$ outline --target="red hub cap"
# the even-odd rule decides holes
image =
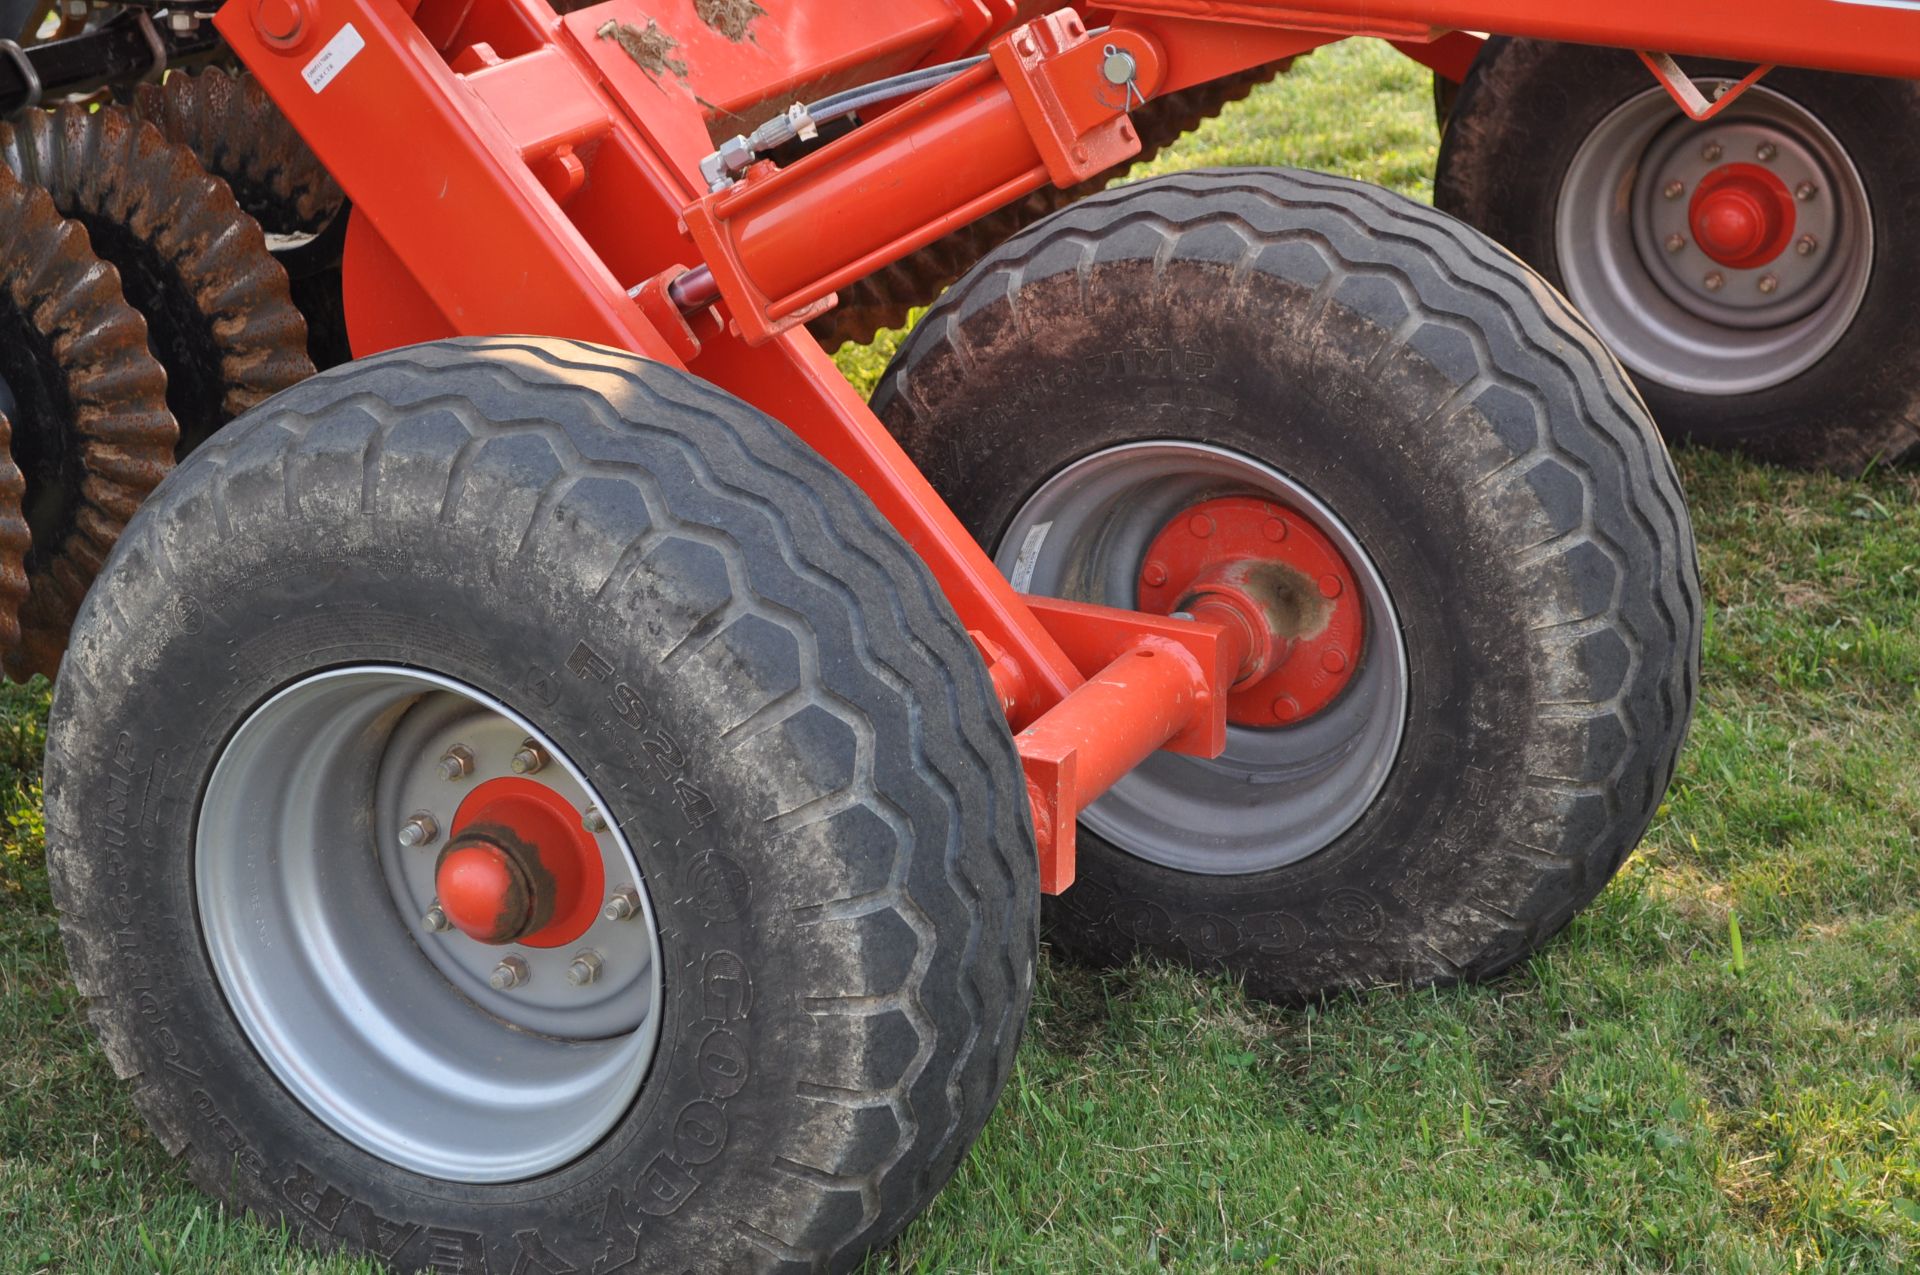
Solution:
[[[1320,530],[1292,509],[1254,497],[1226,497],[1195,504],[1174,517],[1150,545],[1139,578],[1139,609],[1163,614],[1186,612],[1244,634],[1246,655],[1229,696],[1229,720],[1245,726],[1283,726],[1310,717],[1334,701],[1350,682],[1360,660],[1365,634],[1365,604],[1349,566]]]
[[[1796,218],[1794,197],[1780,177],[1756,164],[1723,164],[1700,181],[1689,204],[1689,218],[1696,243],[1715,262],[1732,269],[1754,269],[1776,259],[1792,240]]]
[[[604,876],[599,844],[583,825],[581,812],[550,788],[527,778],[503,777],[479,785],[464,799],[455,815],[453,831],[436,865],[436,889],[441,909],[456,928],[482,943],[555,947],[576,941],[591,926],[602,902]]]

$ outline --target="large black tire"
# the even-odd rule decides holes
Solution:
[[[1093,197],[1025,232],[988,257],[931,309],[878,386],[874,406],[968,526],[1009,565],[1008,525],[1040,484],[1085,458],[1154,439],[1205,443],[1280,470],[1343,521],[1372,560],[1399,616],[1408,682],[1404,740],[1375,799],[1338,838],[1298,861],[1264,871],[1220,876],[1157,864],[1080,826],[1078,880],[1049,910],[1051,934],[1066,949],[1110,962],[1141,949],[1236,975],[1262,997],[1292,1000],[1384,982],[1446,982],[1489,975],[1531,953],[1597,893],[1645,831],[1669,780],[1693,705],[1701,611],[1690,523],[1667,453],[1615,361],[1563,301],[1515,260],[1455,220],[1371,186],[1292,170],[1221,170],[1171,176]],[[1117,573],[1087,567],[1070,593],[1086,601],[1133,606],[1134,566]],[[1088,532],[1096,546],[1114,539],[1106,522]]]
[[[1778,383],[1743,392],[1709,392],[1681,385],[1650,358],[1636,360],[1628,334],[1610,331],[1599,300],[1572,283],[1555,237],[1565,181],[1581,147],[1622,105],[1651,93],[1659,105],[1662,92],[1633,52],[1500,37],[1484,46],[1452,110],[1436,168],[1435,205],[1475,226],[1516,253],[1569,295],[1619,351],[1667,437],[1738,450],[1774,463],[1857,472],[1873,462],[1903,459],[1920,447],[1920,313],[1910,301],[1920,287],[1920,267],[1909,248],[1920,219],[1920,171],[1898,141],[1920,126],[1920,83],[1777,67],[1751,96],[1691,132],[1702,139],[1743,120],[1766,95],[1775,95],[1826,129],[1856,171],[1872,213],[1865,294],[1849,318],[1843,310],[1831,320],[1845,330],[1817,362]],[[1681,64],[1695,78],[1739,78],[1752,67],[1690,59]],[[1609,181],[1600,195],[1614,219],[1625,215],[1620,183]],[[1691,356],[1682,348],[1673,357],[1685,365]]]
[[[1018,760],[976,653],[926,569],[853,486],[770,418],[689,376],[614,351],[558,340],[492,337],[400,349],[316,377],[249,413],[186,462],[137,516],[89,598],[57,689],[47,752],[48,857],[74,976],[112,1063],[162,1142],[212,1194],[288,1224],[312,1244],[358,1249],[407,1270],[463,1257],[471,1270],[656,1270],[841,1270],[898,1232],[951,1175],[1009,1075],[1031,989],[1038,925],[1036,853]],[[505,702],[564,747],[627,828],[655,904],[666,983],[660,1046],[638,1098],[597,1145],[557,1170],[502,1184],[448,1182],[397,1167],[333,1132],[275,1080],[229,1006],[195,920],[196,811],[225,738],[265,696],[312,671],[363,661],[435,671]],[[669,732],[705,800],[651,777]],[[372,846],[363,815],[342,810],[338,854]],[[369,914],[368,935],[397,919]]]

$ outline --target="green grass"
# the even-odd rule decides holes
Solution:
[[[1248,1004],[1231,985],[1151,965],[1102,976],[1048,961],[1020,1067],[984,1137],[956,1180],[874,1271],[1899,1271],[1920,1259],[1920,549],[1920,474],[1882,472],[1853,483],[1690,452],[1678,458],[1694,504],[1711,613],[1702,708],[1668,805],[1619,878],[1545,955],[1489,986],[1440,992],[1382,993],[1304,1012]],[[62,963],[40,855],[36,777],[45,688],[4,688],[0,703],[0,1271],[366,1271],[364,1264],[302,1257],[275,1231],[225,1213],[190,1187],[144,1131],[89,1038]],[[1424,74],[1383,48],[1356,45],[1320,54],[1157,164],[1287,162],[1369,177],[1424,195],[1434,143]],[[879,365],[870,351],[842,355],[856,381]]]

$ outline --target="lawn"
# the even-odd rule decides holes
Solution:
[[[1647,841],[1603,895],[1543,956],[1489,985],[1435,992],[1379,993],[1300,1012],[1249,1003],[1229,984],[1154,965],[1103,974],[1045,961],[1031,1029],[1015,1077],[970,1161],[929,1211],[872,1271],[1897,1271],[1920,1262],[1920,474],[1879,472],[1857,482],[1798,475],[1694,451],[1678,458],[1694,506],[1710,608],[1703,699],[1675,786]],[[304,1257],[277,1232],[225,1213],[190,1186],[145,1132],[84,1028],[84,1008],[67,983],[41,859],[37,774],[47,691],[43,685],[0,691],[0,1271],[366,1271],[364,1264]],[[1424,196],[1435,144],[1425,74],[1381,46],[1352,45],[1317,55],[1154,165],[1285,162],[1367,177]],[[872,350],[841,355],[857,382],[879,365]]]

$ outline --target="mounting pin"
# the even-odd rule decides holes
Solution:
[[[584,987],[594,982],[599,976],[602,966],[602,959],[599,953],[591,949],[583,949],[575,954],[566,972],[567,981],[573,986]]]
[[[438,772],[441,778],[448,781],[457,781],[472,773],[474,766],[474,755],[466,746],[457,744],[447,750],[438,763]]]
[[[500,961],[491,973],[489,979],[489,986],[498,991],[508,991],[525,984],[530,978],[530,970],[526,962],[520,956],[508,956]]]
[[[545,750],[532,738],[524,739],[520,747],[513,755],[510,762],[510,768],[515,774],[528,775],[537,773],[548,764],[549,758]]]

